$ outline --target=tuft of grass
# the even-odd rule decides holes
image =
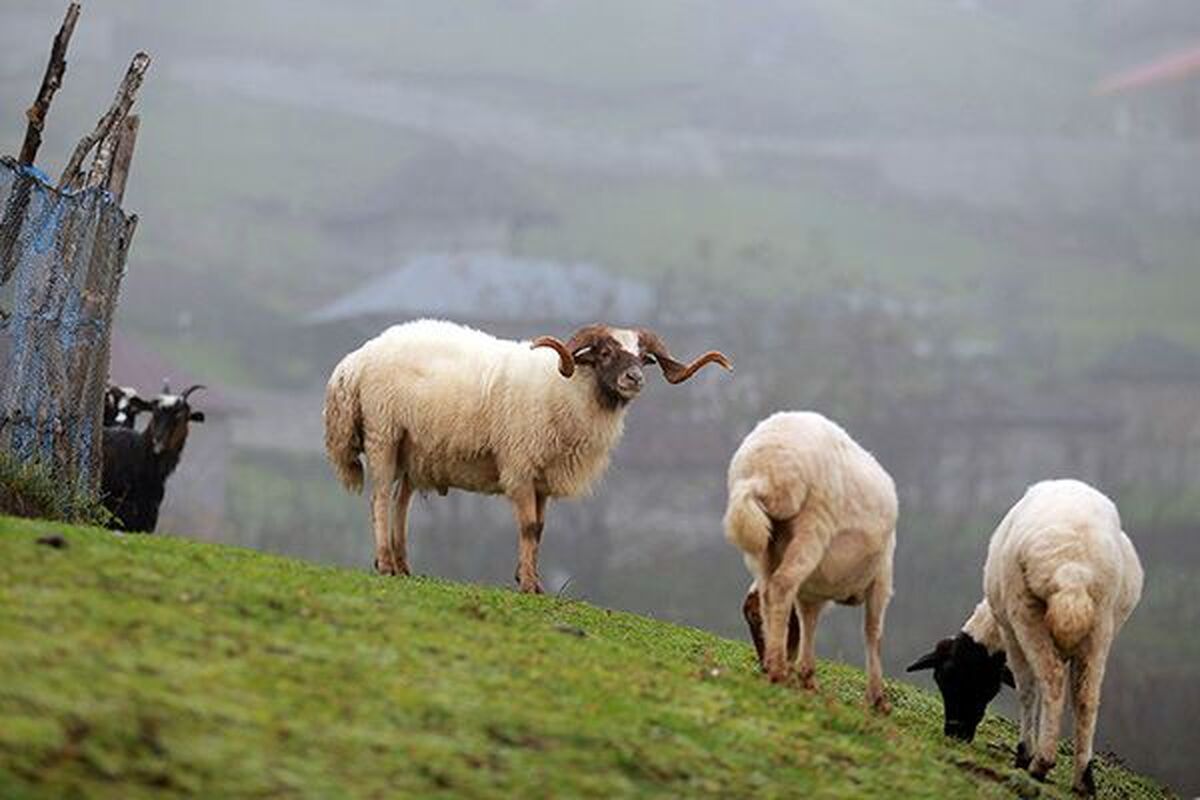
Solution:
[[[7,452],[0,452],[0,513],[21,517],[54,519],[63,521],[104,526],[111,522],[111,515],[94,495],[56,477],[51,466],[35,461],[22,461]]]
[[[536,597],[425,578],[393,579],[168,537],[129,537],[60,524],[0,518],[0,797],[721,797],[1069,797],[1067,757],[1044,787],[1031,784],[1009,765],[1014,735],[1011,723],[991,716],[973,745],[948,742],[940,734],[940,702],[912,685],[889,683],[894,713],[884,718],[864,709],[862,673],[844,665],[821,663],[817,694],[770,686],[757,673],[750,647],[703,632],[553,597]],[[1102,797],[1167,797],[1159,786],[1105,759],[1098,771]],[[50,531],[66,540],[53,549],[36,543]]]

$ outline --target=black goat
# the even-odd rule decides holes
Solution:
[[[104,398],[103,427],[113,427],[134,428],[137,415],[142,412],[152,410],[154,406],[153,402],[145,400],[139,396],[134,388],[110,385],[105,393]]]
[[[157,524],[159,509],[165,493],[165,482],[177,466],[188,435],[189,423],[205,421],[203,412],[192,410],[188,403],[188,395],[204,386],[194,385],[179,395],[170,394],[168,386],[151,405],[151,418],[145,429],[139,432],[127,427],[106,427],[103,432],[102,449],[102,502],[114,517],[114,528],[126,531],[153,532]]]

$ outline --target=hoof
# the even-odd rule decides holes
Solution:
[[[815,692],[819,690],[819,686],[814,673],[803,673],[798,676],[798,681],[801,688],[806,691]]]
[[[539,581],[530,583],[526,582],[519,582],[519,592],[527,594],[535,594],[540,595],[545,593]]]
[[[875,712],[882,715],[889,715],[892,709],[891,704],[883,694],[875,698],[867,697],[868,706]]]
[[[1039,757],[1033,760],[1029,768],[1029,773],[1031,777],[1040,782],[1046,782],[1048,775],[1054,766],[1054,761],[1048,761]]]
[[[1014,766],[1018,769],[1027,769],[1032,761],[1032,757],[1024,741],[1020,741],[1017,746],[1014,761]]]
[[[398,566],[390,562],[383,562],[377,557],[374,561],[374,568],[377,573],[381,575],[392,576],[408,576],[410,572],[406,563]]]
[[[770,683],[780,685],[788,683],[790,676],[788,668],[778,669],[767,668],[766,673],[767,677]]]
[[[1083,771],[1076,780],[1072,788],[1076,794],[1088,797],[1096,796],[1096,788],[1094,770],[1095,759],[1091,759],[1088,763]]]

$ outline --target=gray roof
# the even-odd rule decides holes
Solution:
[[[1164,382],[1193,383],[1200,382],[1200,352],[1187,346],[1157,335],[1143,333],[1116,346],[1096,362],[1088,372],[1089,377],[1098,380],[1113,380],[1133,382]]]
[[[413,257],[401,267],[372,280],[308,316],[309,323],[331,323],[376,316],[398,319],[426,316],[465,321],[595,320],[616,324],[635,324],[651,317],[657,306],[657,292],[647,284],[613,275],[586,263],[569,264],[490,253],[430,253]]]

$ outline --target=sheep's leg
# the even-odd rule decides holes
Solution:
[[[800,656],[798,666],[798,677],[802,687],[808,690],[816,690],[815,669],[816,664],[815,647],[815,637],[819,616],[825,604],[822,600],[816,602],[800,602],[800,617],[802,625]]]
[[[801,514],[791,524],[791,533],[775,570],[764,581],[762,597],[764,622],[765,668],[770,680],[775,683],[785,682],[789,674],[787,646],[789,618],[794,608],[798,589],[817,567],[824,555],[825,546],[810,525],[805,525]]]
[[[508,495],[512,503],[519,532],[519,558],[515,577],[521,592],[543,594],[539,578],[537,565],[538,549],[543,528],[541,519],[544,515],[545,498],[539,498],[532,485],[524,485]]]
[[[1094,736],[1101,690],[1111,638],[1111,632],[1105,630],[1094,632],[1090,640],[1075,658],[1071,670],[1075,738],[1073,787],[1075,791],[1090,796],[1096,792],[1092,761]]]
[[[864,613],[864,634],[867,678],[866,699],[869,706],[878,712],[886,714],[890,712],[890,705],[885,695],[881,655],[881,646],[885,616],[891,593],[889,583],[882,578],[877,578],[871,585],[866,598]]]
[[[376,442],[370,442],[367,451],[368,464],[371,474],[372,493],[371,504],[371,517],[375,543],[375,568],[378,573],[386,575],[395,575],[398,571],[390,545],[389,507],[392,499],[392,492],[396,477],[396,446],[394,442]]]
[[[395,503],[390,542],[390,546],[396,573],[407,576],[411,573],[407,560],[407,516],[413,492],[412,486],[406,473],[401,476]]]
[[[1014,764],[1018,769],[1027,769],[1032,761],[1037,734],[1039,698],[1034,674],[1018,643],[1006,636],[1006,661],[1015,678],[1020,709],[1020,736],[1017,746]]]
[[[1059,658],[1055,645],[1042,620],[1038,618],[1031,620],[1017,620],[1013,627],[1019,645],[1028,660],[1036,681],[1039,696],[1038,727],[1032,762],[1028,770],[1035,779],[1044,780],[1055,764],[1058,739],[1065,698],[1067,665]]]

